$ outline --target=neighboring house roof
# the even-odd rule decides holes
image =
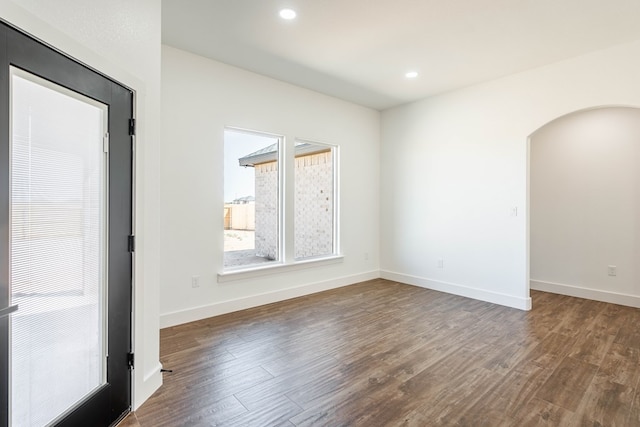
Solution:
[[[232,204],[247,204],[253,202],[255,202],[255,197],[253,196],[243,196],[245,197],[238,198],[234,200],[233,200]]]
[[[277,143],[268,146],[238,159],[240,166],[251,167],[264,163],[272,162],[277,160]],[[329,147],[316,144],[298,142],[295,147],[295,156],[298,157],[323,152],[330,151]]]

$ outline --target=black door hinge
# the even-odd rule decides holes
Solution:
[[[132,119],[129,119],[129,134],[130,136],[134,136],[135,135],[136,127],[135,119],[134,118],[130,118]]]
[[[127,360],[128,368],[130,369],[134,369],[134,354],[133,352],[129,352],[127,355]]]
[[[128,252],[133,253],[135,250],[135,236],[133,235],[129,235],[128,238]]]

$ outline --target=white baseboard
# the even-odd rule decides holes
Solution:
[[[160,328],[164,328],[233,312],[294,298],[341,287],[369,280],[380,278],[380,272],[376,270],[374,271],[337,278],[326,281],[313,283],[291,288],[280,290],[212,304],[164,314],[160,315]]]
[[[440,291],[505,306],[523,310],[531,310],[531,299],[518,297],[460,285],[409,275],[382,270],[381,275],[382,278],[434,290]]]
[[[640,296],[631,295],[612,292],[587,288],[571,285],[543,281],[531,279],[530,284],[531,289],[576,297],[610,303],[638,308],[640,308]]]

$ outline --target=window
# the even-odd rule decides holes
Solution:
[[[280,235],[280,183],[279,168],[280,138],[269,135],[232,130],[226,130],[224,136],[224,257],[224,269],[279,261]]]
[[[273,264],[286,264],[314,258],[324,258],[337,254],[337,181],[336,177],[337,147],[331,145],[301,140],[286,145],[283,137],[255,132],[232,129],[225,129],[224,138],[224,271],[242,270]],[[293,231],[285,236],[284,229]]]
[[[295,258],[299,259],[330,255],[335,253],[335,203],[334,199],[335,189],[335,174],[334,170],[335,160],[335,148],[331,146],[307,141],[298,141],[295,145],[295,197],[294,238]]]

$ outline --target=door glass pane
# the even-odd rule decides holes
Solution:
[[[280,184],[278,163],[280,139],[272,135],[226,130],[224,137],[224,269],[237,268],[277,261],[279,257],[279,222]]]
[[[299,259],[330,255],[335,253],[335,175],[335,147],[327,145],[305,141],[298,141],[295,145],[295,195],[294,240],[295,258]]]
[[[19,311],[12,316],[10,330],[11,420],[13,426],[39,426],[47,424],[75,406],[89,394],[106,382],[105,310],[106,200],[105,158],[103,140],[106,131],[107,107],[94,101],[15,69],[11,78],[12,97],[11,174],[11,235],[10,284],[11,304],[19,304]]]

